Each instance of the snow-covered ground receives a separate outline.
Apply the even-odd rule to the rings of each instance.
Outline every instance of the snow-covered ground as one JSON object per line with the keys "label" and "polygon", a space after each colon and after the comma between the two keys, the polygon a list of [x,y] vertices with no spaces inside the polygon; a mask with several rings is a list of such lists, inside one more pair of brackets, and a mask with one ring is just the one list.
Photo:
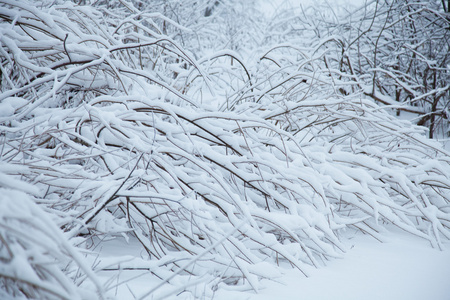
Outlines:
{"label": "snow-covered ground", "polygon": [[[195,297],[188,293],[174,292],[169,286],[161,287],[155,295],[159,299],[167,299],[162,295],[166,293],[171,295],[170,299],[261,300],[367,300],[450,300],[450,244],[446,244],[444,251],[432,248],[427,241],[393,229],[384,233],[385,239],[382,243],[369,236],[359,233],[349,234],[350,238],[345,242],[348,249],[342,259],[332,259],[318,269],[311,267],[307,269],[309,277],[305,277],[297,270],[286,268],[282,269],[282,275],[276,280],[261,280],[259,293],[252,291],[235,291],[236,287],[226,287],[222,285],[212,297],[200,290]],[[156,285],[154,275],[147,271],[124,271],[115,283],[125,282],[125,285],[120,285],[116,292],[117,299],[132,299],[149,291]],[[108,253],[115,255],[127,253],[131,257],[141,257],[146,255],[139,251],[139,245],[132,242],[126,245],[120,240],[109,241]],[[105,279],[109,275],[105,273]]]}
{"label": "snow-covered ground", "polygon": [[261,282],[267,287],[255,295],[253,292],[245,293],[220,290],[214,299],[218,300],[235,299],[264,300],[294,300],[298,299],[307,300],[424,300],[450,300],[450,244],[444,252],[431,248],[426,241],[398,232],[392,233],[386,233],[387,241],[381,243],[370,237],[357,234],[349,243],[350,248],[343,259],[330,260],[324,268],[308,270],[310,277],[306,278],[293,270],[287,270],[279,282],[267,281]]}

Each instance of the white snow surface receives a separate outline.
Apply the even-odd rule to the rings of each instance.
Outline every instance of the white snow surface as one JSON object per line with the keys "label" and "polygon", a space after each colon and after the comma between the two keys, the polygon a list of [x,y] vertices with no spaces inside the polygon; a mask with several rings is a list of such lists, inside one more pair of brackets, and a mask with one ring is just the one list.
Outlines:
{"label": "white snow surface", "polygon": [[295,271],[287,270],[280,283],[270,282],[264,282],[268,287],[257,295],[237,297],[231,297],[224,294],[215,299],[240,299],[263,300],[275,299],[334,300],[382,300],[411,300],[428,299],[443,300],[450,299],[450,251],[439,251],[430,247],[425,241],[399,233],[394,234],[388,234],[389,239],[386,243],[381,243],[367,236],[358,235],[350,241],[355,244],[348,252],[343,259],[327,262],[327,266],[319,269],[311,269],[309,278],[300,277]]}
{"label": "white snow surface", "polygon": [[[386,240],[382,243],[367,235],[360,233],[348,233],[349,237],[345,243],[348,249],[342,259],[332,259],[318,269],[311,267],[307,269],[309,277],[305,277],[297,270],[286,267],[281,269],[282,273],[280,277],[274,280],[262,280],[259,284],[259,292],[232,290],[236,287],[221,285],[212,297],[197,291],[197,298],[189,293],[179,293],[166,298],[161,295],[172,292],[171,288],[165,287],[161,288],[160,294],[156,294],[157,299],[166,299],[265,300],[281,299],[286,300],[362,300],[423,300],[427,299],[440,300],[450,300],[450,244],[444,244],[445,251],[440,251],[431,247],[427,241],[391,228],[389,232],[384,232]],[[130,271],[123,271],[119,282],[134,278],[127,287],[121,285],[115,293],[117,299],[132,299],[134,295],[142,294],[153,286],[151,282],[153,277],[148,272]],[[108,253],[115,255],[125,252],[131,254],[123,258],[131,265],[138,263],[149,268],[156,267],[136,262],[129,262],[144,254],[139,252],[139,245],[131,242],[125,246],[120,240],[113,240],[109,242]]]}

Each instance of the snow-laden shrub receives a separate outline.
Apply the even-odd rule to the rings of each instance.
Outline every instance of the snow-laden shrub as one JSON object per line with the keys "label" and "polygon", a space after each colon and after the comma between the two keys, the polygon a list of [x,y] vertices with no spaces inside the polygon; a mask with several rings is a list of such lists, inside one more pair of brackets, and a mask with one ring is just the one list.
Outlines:
{"label": "snow-laden shrub", "polygon": [[[331,39],[314,43],[308,49],[287,44],[254,52],[262,58],[248,65],[233,52],[223,51],[198,60],[157,26],[160,20],[177,30],[184,29],[161,14],[127,12],[121,5],[111,11],[70,4],[38,8],[26,2],[2,0],[0,10],[1,92],[0,96],[1,160],[11,165],[23,165],[27,168],[10,169],[9,173],[33,184],[41,193],[41,201],[24,201],[24,211],[46,210],[58,216],[57,223],[66,238],[76,242],[80,250],[92,244],[101,244],[103,238],[124,236],[139,241],[151,261],[162,262],[148,271],[162,280],[189,290],[189,284],[169,274],[196,276],[208,283],[212,290],[224,284],[240,284],[258,290],[258,278],[269,278],[277,274],[275,265],[291,265],[306,274],[305,265],[318,266],[328,259],[341,256],[346,249],[341,241],[347,228],[355,228],[382,240],[383,229],[393,225],[427,240],[438,248],[449,236],[450,162],[448,154],[438,144],[424,138],[422,130],[389,115],[360,93],[342,92],[341,88],[351,89],[352,81],[327,67],[328,43],[337,42]],[[60,270],[77,284],[78,279],[69,268]],[[117,270],[138,268],[134,262],[117,266]],[[93,272],[100,272],[106,268],[102,263],[92,265]],[[41,246],[30,239],[22,248]],[[152,294],[160,285],[156,285],[141,297]],[[54,277],[44,277],[45,284],[53,283]],[[111,288],[112,282],[105,282],[104,290]],[[9,204],[12,195],[1,200]],[[11,204],[5,205],[6,211],[13,210]]]}
{"label": "snow-laden shrub", "polygon": [[39,195],[40,193],[35,187],[27,183],[13,178],[7,173],[16,173],[18,168],[25,173],[28,168],[7,164],[0,164],[0,295],[3,300],[12,297],[19,299],[98,299],[103,297],[102,286],[96,276],[80,254],[77,248],[70,244],[53,219],[59,214],[41,207],[41,199],[29,196],[29,193]]}
{"label": "snow-laden shrub", "polygon": [[272,21],[273,34],[267,34],[266,43],[288,43],[297,47],[310,47],[318,40],[335,42],[327,45],[330,52],[324,58],[324,63],[336,76],[351,79],[353,83],[353,89],[342,89],[346,94],[356,88],[363,91],[377,102],[396,111],[399,116],[403,111],[414,117],[415,123],[429,127],[429,138],[448,136],[450,128],[449,116],[450,90],[450,58],[449,54],[450,22],[448,4],[444,1],[417,1],[390,0],[388,1],[369,1],[358,7],[350,8],[353,3],[348,3],[348,10],[343,7],[334,7],[324,3],[297,10],[285,10]]}

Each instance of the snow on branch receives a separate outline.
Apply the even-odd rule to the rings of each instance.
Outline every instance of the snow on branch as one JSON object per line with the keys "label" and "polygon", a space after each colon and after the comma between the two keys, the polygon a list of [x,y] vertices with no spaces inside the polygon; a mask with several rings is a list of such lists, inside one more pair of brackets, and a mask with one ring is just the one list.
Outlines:
{"label": "snow on branch", "polygon": [[[144,269],[181,290],[188,290],[191,275],[206,281],[210,293],[221,284],[241,285],[258,291],[258,279],[274,277],[278,266],[292,266],[307,276],[306,265],[318,266],[345,253],[345,231],[352,228],[382,240],[384,229],[394,226],[424,239],[438,249],[450,235],[450,156],[439,144],[424,137],[422,129],[393,117],[365,97],[362,91],[366,78],[346,72],[339,53],[329,50],[344,44],[340,39],[327,38],[303,47],[286,44],[256,50],[255,56],[262,59],[249,63],[233,51],[219,51],[197,60],[177,41],[156,28],[168,19],[156,13],[137,15],[136,7],[128,5],[128,18],[120,5],[105,14],[93,8],[69,4],[39,9],[28,3],[2,0],[0,14],[1,103],[0,122],[2,192],[0,198],[0,287],[8,294],[28,297],[87,298],[79,291],[86,285],[87,295],[109,296],[114,288],[111,280],[99,281],[97,276],[108,270],[131,270]],[[86,256],[91,265],[84,263],[79,252],[93,245],[94,249],[108,239],[122,237],[138,241],[148,258],[135,258],[126,264],[119,258],[97,263],[94,250]],[[141,296],[157,293],[162,284],[158,283]],[[32,270],[26,279],[16,274],[23,268]],[[18,182],[28,182],[18,192],[10,190]],[[184,27],[174,26],[176,34]],[[174,280],[173,272],[182,279]]]}

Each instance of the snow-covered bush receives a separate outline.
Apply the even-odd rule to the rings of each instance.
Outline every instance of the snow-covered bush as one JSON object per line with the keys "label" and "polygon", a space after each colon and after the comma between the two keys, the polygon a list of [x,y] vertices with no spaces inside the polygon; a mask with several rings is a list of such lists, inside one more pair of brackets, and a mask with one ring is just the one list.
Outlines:
{"label": "snow-covered bush", "polygon": [[[15,174],[19,168],[23,172],[28,172],[27,168],[11,164],[1,163],[0,168],[0,296],[4,300],[13,297],[19,299],[98,299],[103,297],[103,287],[89,265],[80,254],[78,249],[69,242],[53,219],[60,218],[61,212],[41,207],[45,200],[39,197],[40,191],[28,183],[13,178],[8,173]],[[30,194],[36,196],[31,198]]]}
{"label": "snow-covered bush", "polygon": [[336,76],[351,79],[355,87],[342,89],[347,94],[358,88],[376,101],[397,111],[398,116],[403,111],[414,115],[414,121],[419,125],[426,125],[429,129],[429,137],[432,138],[436,133],[440,136],[449,135],[450,71],[449,41],[450,35],[450,13],[445,1],[415,1],[391,0],[389,1],[367,1],[361,8],[334,9],[327,4],[311,6],[301,11],[285,11],[273,21],[274,33],[267,36],[267,41],[286,42],[300,47],[314,43],[318,40],[331,40],[336,41],[327,45],[330,51],[324,62]]}
{"label": "snow-covered bush", "polygon": [[[44,246],[20,232],[19,236],[1,235],[2,268],[16,277],[0,276],[4,294],[38,297],[40,292],[71,299],[82,279],[89,278],[88,291],[107,295],[114,286],[110,280],[101,285],[94,274],[106,270],[105,264],[92,262],[90,270],[79,259],[67,268],[62,267],[66,260],[80,257],[71,245],[76,245],[80,251],[92,246],[94,250],[107,239],[123,237],[139,241],[149,260],[160,262],[147,270],[164,282],[170,282],[182,291],[192,285],[187,280],[195,275],[210,288],[201,291],[207,295],[225,284],[259,289],[258,279],[274,277],[277,265],[295,267],[306,275],[305,265],[317,266],[331,258],[342,256],[346,249],[341,241],[346,230],[353,228],[381,239],[384,228],[393,225],[429,241],[432,246],[440,247],[442,239],[450,239],[450,158],[440,145],[425,138],[422,129],[389,115],[365,96],[360,89],[351,90],[360,83],[356,78],[335,69],[328,62],[339,57],[330,46],[340,42],[334,37],[304,45],[282,44],[264,49],[258,48],[245,61],[231,50],[191,54],[170,32],[190,31],[159,13],[140,12],[130,3],[123,1],[97,8],[69,3],[38,7],[24,1],[0,0],[1,85],[0,104],[1,160],[8,165],[8,177],[33,184],[32,196],[6,190],[1,199],[0,230],[12,222],[20,228],[33,228],[36,236],[45,235],[49,241]],[[39,274],[39,285],[32,290],[23,289],[17,272],[26,267]],[[46,272],[26,254],[27,249],[57,263]],[[10,244],[22,251],[15,254],[22,264],[11,264]],[[118,271],[140,269],[135,263],[115,265]],[[61,289],[48,291],[47,287],[60,278]],[[143,298],[160,288],[158,283],[137,298]],[[86,254],[93,262],[96,258],[95,250]],[[22,217],[38,220],[29,224]],[[84,275],[73,274],[75,267]],[[46,252],[49,245],[55,252]],[[8,220],[10,212],[17,212]]]}

